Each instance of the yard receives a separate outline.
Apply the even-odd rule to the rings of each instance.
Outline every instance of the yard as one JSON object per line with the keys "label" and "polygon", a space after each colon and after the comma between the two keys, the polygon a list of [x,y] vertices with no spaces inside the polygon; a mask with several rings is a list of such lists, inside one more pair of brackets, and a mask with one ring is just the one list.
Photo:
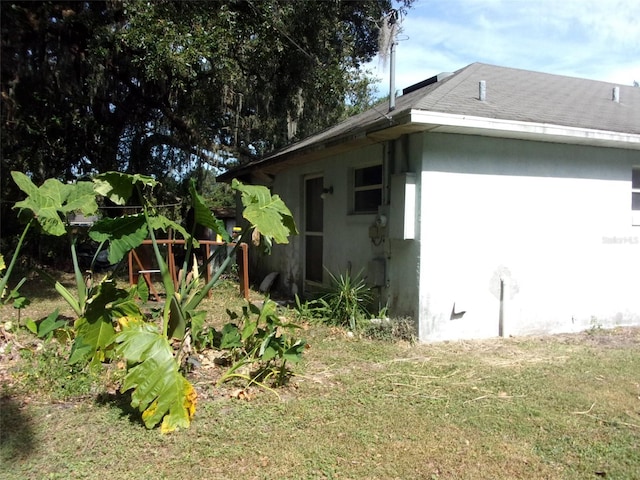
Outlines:
{"label": "yard", "polygon": [[[189,377],[198,391],[198,409],[191,428],[164,435],[144,427],[124,396],[117,394],[118,372],[114,367],[99,374],[72,373],[64,362],[69,348],[52,340],[43,343],[24,329],[16,330],[19,312],[6,305],[1,311],[0,397],[1,407],[0,477],[4,479],[230,479],[372,478],[379,479],[582,479],[589,478],[640,479],[640,329],[592,330],[579,334],[416,345],[404,341],[371,339],[333,327],[305,323],[302,334],[310,346],[290,383],[274,392],[256,389],[242,391],[233,384],[215,385],[221,369],[205,355]],[[224,283],[205,304],[210,322],[226,322],[225,308],[239,309],[242,303],[235,285]],[[42,318],[56,307],[71,318],[60,299],[34,281],[28,294],[33,302],[20,317]],[[14,324],[9,332],[5,328],[7,320]]]}

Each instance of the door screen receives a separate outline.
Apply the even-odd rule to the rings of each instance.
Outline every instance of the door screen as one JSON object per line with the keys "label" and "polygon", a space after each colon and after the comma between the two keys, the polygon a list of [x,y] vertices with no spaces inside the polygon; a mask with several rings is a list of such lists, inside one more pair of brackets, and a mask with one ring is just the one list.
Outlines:
{"label": "door screen", "polygon": [[321,197],[323,188],[323,177],[306,178],[305,185],[305,280],[313,282],[322,283],[323,271],[323,201]]}

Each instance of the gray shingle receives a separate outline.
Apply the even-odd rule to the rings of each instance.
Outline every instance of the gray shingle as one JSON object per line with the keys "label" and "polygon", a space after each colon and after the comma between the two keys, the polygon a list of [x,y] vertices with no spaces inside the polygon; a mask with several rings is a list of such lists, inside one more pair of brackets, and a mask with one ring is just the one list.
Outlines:
{"label": "gray shingle", "polygon": [[[422,93],[418,91],[412,94],[420,98],[410,101],[410,107],[414,109],[464,115],[567,126],[624,133],[640,134],[640,88],[620,85],[620,103],[612,101],[613,88],[618,85],[610,83],[475,63],[458,71],[452,76],[437,85],[434,91]],[[487,97],[485,102],[478,101],[478,84],[482,79],[486,82]]]}

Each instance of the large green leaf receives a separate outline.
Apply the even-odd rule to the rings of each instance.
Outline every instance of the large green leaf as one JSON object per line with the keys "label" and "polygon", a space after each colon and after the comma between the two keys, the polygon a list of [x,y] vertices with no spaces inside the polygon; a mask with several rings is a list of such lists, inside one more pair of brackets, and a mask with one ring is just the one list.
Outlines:
{"label": "large green leaf", "polygon": [[239,332],[238,326],[232,323],[228,323],[223,326],[221,333],[220,349],[224,349],[241,348],[243,345],[240,330]]}
{"label": "large green leaf", "polygon": [[226,229],[223,221],[215,217],[210,209],[206,205],[203,198],[198,193],[196,190],[195,181],[192,180],[190,184],[189,189],[192,200],[192,205],[195,223],[210,229],[222,237],[223,241],[227,242],[231,241],[230,236]]}
{"label": "large green leaf", "polygon": [[180,339],[184,338],[186,332],[187,326],[185,315],[180,301],[178,297],[179,293],[174,293],[170,300],[171,304],[169,314],[169,320],[167,334],[169,338],[176,338]]}
{"label": "large green leaf", "polygon": [[139,309],[131,299],[131,293],[116,287],[113,280],[105,280],[94,288],[91,297],[87,302],[85,315],[75,321],[76,335],[69,360],[70,363],[93,361],[102,361],[107,358],[114,343],[116,334],[114,321],[122,317],[130,317],[142,318]]}
{"label": "large green leaf", "polygon": [[39,338],[44,338],[48,336],[57,329],[67,326],[67,321],[59,318],[59,309],[56,309],[37,325],[37,331],[35,332]]}
{"label": "large green leaf", "polygon": [[74,187],[70,190],[66,201],[66,205],[63,205],[63,211],[68,212],[74,212],[78,211],[85,215],[91,215],[98,211],[98,206],[96,202],[96,194],[93,182],[83,182],[79,181],[71,186]]}
{"label": "large green leaf", "polygon": [[39,195],[39,191],[38,187],[34,184],[28,176],[21,172],[16,171],[12,171],[11,175],[14,181],[19,188],[30,197],[35,197]]}
{"label": "large green leaf", "polygon": [[94,180],[96,192],[108,198],[115,203],[119,205],[125,205],[132,193],[136,182],[144,186],[154,187],[158,182],[151,177],[138,174],[131,175],[119,172],[106,172],[95,177]]}
{"label": "large green leaf", "polygon": [[207,312],[202,310],[195,312],[191,311],[187,312],[191,325],[191,332],[192,338],[196,339],[200,336],[203,331],[206,318]]}
{"label": "large green leaf", "polygon": [[81,317],[75,322],[76,336],[69,359],[69,363],[85,363],[90,360],[100,362],[108,358],[108,351],[115,339],[115,330],[109,315],[105,315],[93,322],[89,322],[86,317]]}
{"label": "large green leaf", "polygon": [[302,357],[307,345],[306,341],[302,340],[297,340],[294,344],[287,348],[282,355],[283,360],[295,363],[301,361]]}
{"label": "large green leaf", "polygon": [[179,427],[185,428],[189,426],[195,412],[196,400],[196,393],[192,385],[181,375],[173,355],[173,350],[168,340],[155,325],[139,321],[123,322],[123,329],[116,339],[118,346],[117,352],[133,364],[127,371],[121,391],[133,390],[131,405],[142,412],[142,418],[147,428],[152,428],[162,421],[161,432],[166,433],[174,430]]}
{"label": "large green leaf", "polygon": [[95,201],[95,194],[92,184],[88,182],[79,182],[75,184],[65,184],[56,179],[47,179],[39,188],[23,173],[15,171],[11,173],[15,183],[28,196],[25,200],[16,202],[15,208],[27,209],[31,211],[43,230],[49,235],[60,236],[66,233],[65,221],[66,214],[78,210],[87,216],[97,211],[97,205]]}
{"label": "large green leaf", "polygon": [[131,250],[141,245],[148,235],[148,230],[144,215],[138,214],[124,217],[112,218],[104,218],[94,224],[89,232],[90,237],[95,241],[100,242],[107,240],[109,241],[109,252],[108,259],[111,264],[116,264]]}
{"label": "large green leaf", "polygon": [[163,215],[155,215],[149,217],[149,226],[155,230],[161,230],[165,232],[170,229],[178,232],[185,239],[189,237],[189,233],[185,230],[183,226],[172,220]]}
{"label": "large green leaf", "polygon": [[278,195],[271,195],[270,191],[264,186],[250,185],[245,185],[235,179],[232,182],[232,187],[241,193],[244,210],[243,215],[262,235],[279,243],[288,243],[288,236],[297,234],[298,232],[292,214],[288,208]]}

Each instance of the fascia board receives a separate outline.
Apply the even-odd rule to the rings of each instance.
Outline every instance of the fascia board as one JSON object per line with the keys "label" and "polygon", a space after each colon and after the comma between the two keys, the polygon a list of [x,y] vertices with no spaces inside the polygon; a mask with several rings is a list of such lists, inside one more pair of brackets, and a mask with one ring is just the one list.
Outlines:
{"label": "fascia board", "polygon": [[640,135],[601,130],[589,129],[533,122],[529,122],[434,112],[421,110],[411,110],[407,123],[424,126],[424,130],[463,133],[467,132],[476,135],[499,136],[532,140],[566,143],[575,143],[600,146],[605,146],[640,150]]}

